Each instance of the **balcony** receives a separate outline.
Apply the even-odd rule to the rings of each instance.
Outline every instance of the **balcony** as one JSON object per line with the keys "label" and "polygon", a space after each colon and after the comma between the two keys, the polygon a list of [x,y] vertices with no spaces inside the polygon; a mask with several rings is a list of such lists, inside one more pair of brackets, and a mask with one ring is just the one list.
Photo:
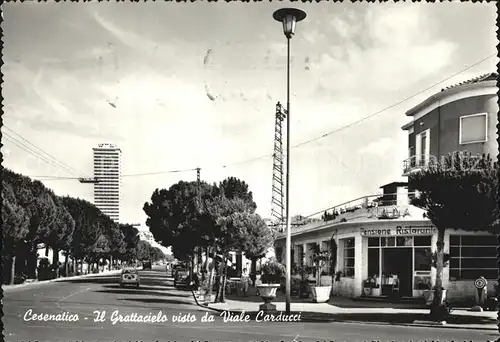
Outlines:
{"label": "balcony", "polygon": [[413,172],[423,171],[431,167],[439,166],[443,168],[455,168],[460,167],[468,168],[472,167],[482,159],[483,155],[478,153],[474,154],[466,150],[461,150],[457,151],[454,151],[446,155],[437,156],[429,154],[423,155],[415,155],[403,161],[403,176],[407,176]]}
{"label": "balcony", "polygon": [[[365,196],[330,208],[325,211],[320,212],[304,217],[299,220],[292,221],[292,234],[300,233],[312,230],[326,225],[346,222],[350,222],[374,220],[409,220],[422,219],[424,216],[424,211],[410,204],[411,199],[415,196],[415,193],[393,193],[389,194],[385,194]],[[284,232],[279,232],[278,238],[284,237]]]}
{"label": "balcony", "polygon": [[434,160],[433,156],[429,155],[414,155],[409,158],[403,161],[403,176],[407,176],[410,173],[414,172],[421,171],[427,168]]}

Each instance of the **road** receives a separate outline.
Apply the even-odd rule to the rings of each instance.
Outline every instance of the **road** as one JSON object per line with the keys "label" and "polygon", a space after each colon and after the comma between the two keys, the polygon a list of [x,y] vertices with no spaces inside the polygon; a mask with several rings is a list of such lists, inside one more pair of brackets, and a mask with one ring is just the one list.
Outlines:
{"label": "road", "polygon": [[[105,341],[236,341],[367,341],[491,341],[496,339],[496,332],[490,331],[411,327],[346,323],[260,323],[253,321],[246,323],[226,322],[216,313],[196,306],[190,292],[173,289],[171,279],[166,277],[165,272],[158,268],[150,271],[141,271],[141,289],[121,288],[117,285],[118,276],[105,275],[48,283],[44,283],[6,290],[3,301],[5,341],[13,342],[28,341],[50,342]],[[146,323],[134,322],[111,322],[112,314],[116,309],[123,316],[134,314],[141,315],[157,315],[161,311],[169,321],[163,322]],[[78,321],[25,321],[24,317],[28,310],[36,314],[66,314],[65,320],[70,313],[78,316]],[[179,314],[185,317],[189,315],[196,318],[197,322],[173,322],[172,317]],[[105,322],[95,322],[96,311],[104,312]],[[214,316],[214,322],[200,322],[205,314]]]}

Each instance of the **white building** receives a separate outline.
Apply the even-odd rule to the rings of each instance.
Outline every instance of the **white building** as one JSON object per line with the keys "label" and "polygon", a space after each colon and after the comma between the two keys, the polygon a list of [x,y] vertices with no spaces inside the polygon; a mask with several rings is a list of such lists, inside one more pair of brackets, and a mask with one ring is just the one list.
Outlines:
{"label": "white building", "polygon": [[121,186],[121,151],[116,145],[110,144],[99,144],[93,151],[94,177],[99,181],[94,186],[94,203],[103,213],[107,215],[116,222],[119,222],[120,214]]}

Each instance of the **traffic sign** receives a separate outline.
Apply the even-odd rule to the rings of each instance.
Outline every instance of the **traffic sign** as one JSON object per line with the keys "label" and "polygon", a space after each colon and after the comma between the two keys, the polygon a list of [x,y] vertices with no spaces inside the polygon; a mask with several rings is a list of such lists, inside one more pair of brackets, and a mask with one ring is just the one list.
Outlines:
{"label": "traffic sign", "polygon": [[479,278],[475,280],[474,284],[477,289],[483,289],[486,285],[486,280],[483,278]]}

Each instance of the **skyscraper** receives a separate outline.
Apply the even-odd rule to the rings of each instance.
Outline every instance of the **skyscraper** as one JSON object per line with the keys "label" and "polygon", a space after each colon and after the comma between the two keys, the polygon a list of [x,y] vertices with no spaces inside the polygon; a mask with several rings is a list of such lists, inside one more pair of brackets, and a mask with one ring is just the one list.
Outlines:
{"label": "skyscraper", "polygon": [[94,177],[99,181],[94,184],[94,203],[103,213],[107,215],[116,222],[119,222],[121,191],[121,151],[116,145],[110,144],[99,144],[97,148],[93,148]]}

